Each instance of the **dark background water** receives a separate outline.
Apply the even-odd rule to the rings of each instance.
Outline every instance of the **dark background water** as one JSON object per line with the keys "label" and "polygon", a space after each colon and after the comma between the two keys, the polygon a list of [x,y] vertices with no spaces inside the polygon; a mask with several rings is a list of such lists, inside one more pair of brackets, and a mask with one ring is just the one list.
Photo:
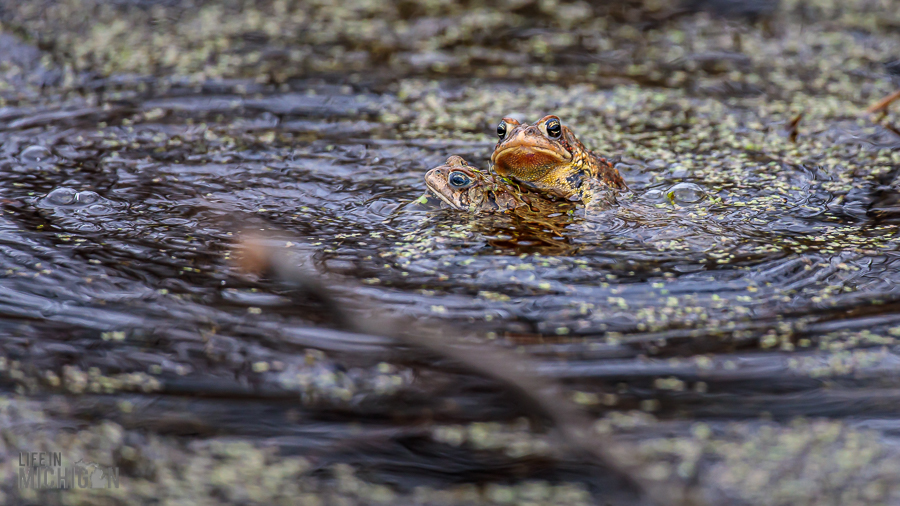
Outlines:
{"label": "dark background water", "polygon": [[[598,420],[593,429],[617,442],[617,455],[662,489],[690,486],[709,504],[900,504],[898,298],[896,177],[900,159],[896,112],[869,116],[864,108],[896,89],[900,12],[894,1],[810,2],[506,2],[496,6],[454,1],[428,3],[127,1],[69,0],[61,2],[0,2],[0,438],[4,501],[13,504],[376,504],[634,504],[635,488],[571,452],[503,385],[364,325],[368,318],[411,322],[476,345],[498,346],[530,361],[525,374],[564,384],[564,395]],[[424,191],[423,173],[454,153],[486,168],[498,119],[512,114],[531,120],[557,113],[586,145],[614,161],[632,188],[614,207],[562,219],[523,214],[478,216],[403,208]],[[272,277],[245,273],[237,263],[246,231],[261,232],[317,270],[363,327],[349,332],[313,297]],[[27,492],[15,488],[18,451],[53,451],[122,469],[121,489]]]}

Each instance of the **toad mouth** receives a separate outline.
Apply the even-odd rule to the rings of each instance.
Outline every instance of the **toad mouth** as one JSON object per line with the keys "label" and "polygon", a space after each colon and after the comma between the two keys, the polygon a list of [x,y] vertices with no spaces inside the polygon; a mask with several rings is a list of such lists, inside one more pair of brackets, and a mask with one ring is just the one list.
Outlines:
{"label": "toad mouth", "polygon": [[460,209],[458,205],[455,204],[446,198],[442,193],[438,191],[430,184],[426,180],[426,186],[429,191],[435,196],[454,209]]}
{"label": "toad mouth", "polygon": [[567,161],[571,159],[572,155],[568,153],[561,155],[560,152],[536,146],[512,145],[503,148],[499,151],[495,152],[492,158],[495,160],[498,159],[505,154],[511,151],[516,151],[525,152],[521,154],[542,155],[548,156],[560,161]]}

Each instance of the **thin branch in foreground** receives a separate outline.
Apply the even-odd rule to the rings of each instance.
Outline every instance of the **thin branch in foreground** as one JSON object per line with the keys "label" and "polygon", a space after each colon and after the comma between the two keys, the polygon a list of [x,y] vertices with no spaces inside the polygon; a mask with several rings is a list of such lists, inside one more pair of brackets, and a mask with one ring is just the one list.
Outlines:
{"label": "thin branch in foreground", "polygon": [[870,114],[879,113],[886,113],[887,109],[892,103],[900,98],[900,90],[898,90],[871,105],[866,111],[866,112]]}
{"label": "thin branch in foreground", "polygon": [[345,303],[339,302],[309,261],[290,254],[289,250],[257,235],[245,235],[239,247],[242,254],[241,267],[250,272],[269,273],[281,281],[321,300],[336,322],[346,330],[387,337],[403,344],[422,349],[452,360],[471,373],[493,379],[506,388],[529,414],[551,421],[571,453],[582,456],[609,470],[655,504],[701,505],[705,503],[693,488],[654,481],[646,477],[647,465],[635,458],[633,449],[615,441],[613,437],[593,430],[593,420],[569,399],[566,391],[556,381],[536,375],[537,366],[530,361],[499,347],[462,341],[448,333],[411,322],[373,316],[377,311],[368,311],[365,320],[357,317],[355,312],[367,309],[362,302],[354,302],[355,310],[348,310]]}

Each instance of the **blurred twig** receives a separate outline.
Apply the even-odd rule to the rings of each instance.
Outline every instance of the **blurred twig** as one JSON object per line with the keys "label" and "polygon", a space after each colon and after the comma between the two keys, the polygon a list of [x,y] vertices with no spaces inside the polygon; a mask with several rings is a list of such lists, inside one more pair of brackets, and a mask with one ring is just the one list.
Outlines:
{"label": "blurred twig", "polygon": [[900,89],[875,103],[868,108],[866,112],[871,114],[878,113],[886,113],[887,109],[892,103],[900,98]]}
{"label": "blurred twig", "polygon": [[528,360],[497,347],[460,341],[457,337],[443,333],[438,329],[386,317],[368,316],[363,320],[336,299],[309,261],[289,254],[289,250],[258,236],[247,236],[241,244],[243,256],[242,267],[249,271],[274,275],[277,279],[319,299],[343,330],[387,337],[408,345],[427,350],[440,356],[451,359],[472,373],[496,380],[521,402],[521,407],[528,413],[550,421],[563,439],[569,451],[596,462],[616,475],[655,504],[699,505],[703,503],[691,488],[651,480],[645,477],[646,466],[624,444],[616,442],[612,436],[599,433],[593,429],[592,420],[577,406],[569,400],[563,388],[554,381],[536,375],[537,367]]}

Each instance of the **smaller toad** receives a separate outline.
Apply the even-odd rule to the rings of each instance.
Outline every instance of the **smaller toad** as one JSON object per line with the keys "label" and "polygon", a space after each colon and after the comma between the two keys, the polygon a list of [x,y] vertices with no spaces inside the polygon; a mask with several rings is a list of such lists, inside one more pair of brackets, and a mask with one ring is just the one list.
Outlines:
{"label": "smaller toad", "polygon": [[514,186],[506,183],[490,174],[474,168],[461,157],[453,155],[446,160],[445,164],[428,171],[425,176],[425,184],[432,193],[453,209],[471,212],[503,212],[529,205],[528,198]]}

